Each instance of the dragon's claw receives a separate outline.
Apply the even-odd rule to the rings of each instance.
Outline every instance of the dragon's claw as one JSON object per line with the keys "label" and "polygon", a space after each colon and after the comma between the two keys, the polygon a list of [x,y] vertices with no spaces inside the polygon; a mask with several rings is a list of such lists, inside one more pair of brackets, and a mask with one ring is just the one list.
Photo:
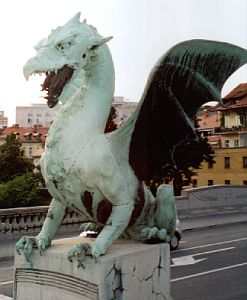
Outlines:
{"label": "dragon's claw", "polygon": [[78,267],[86,268],[85,267],[83,263],[85,259],[85,257],[90,249],[90,244],[86,243],[83,244],[80,244],[73,247],[68,251],[68,258],[71,263],[73,261],[73,257],[77,257]]}
{"label": "dragon's claw", "polygon": [[70,262],[72,262],[74,257],[78,258],[77,259],[78,264],[78,268],[81,267],[85,268],[84,263],[83,265],[86,256],[92,256],[95,260],[97,263],[101,254],[103,254],[99,246],[98,247],[96,243],[82,243],[71,248],[68,252],[68,258]]}
{"label": "dragon's claw", "polygon": [[33,248],[38,248],[40,252],[40,255],[42,255],[47,246],[50,244],[48,238],[42,237],[35,237],[23,236],[16,244],[16,252],[20,255],[21,255],[21,251],[23,251],[24,256],[28,264],[29,263],[32,267],[32,262],[31,257],[33,250]]}
{"label": "dragon's claw", "polygon": [[142,229],[140,235],[142,240],[148,240],[153,238],[157,238],[164,241],[167,241],[167,237],[168,237],[166,229],[162,228],[163,229],[159,229],[156,227],[146,227]]}
{"label": "dragon's claw", "polygon": [[28,264],[29,263],[32,267],[32,263],[31,256],[33,248],[35,245],[35,237],[33,237],[23,236],[16,244],[16,250],[19,255],[21,255],[21,251],[22,249],[25,258]]}
{"label": "dragon's claw", "polygon": [[167,235],[167,230],[163,228],[159,230],[158,233],[158,238],[161,240],[167,241],[168,233]]}

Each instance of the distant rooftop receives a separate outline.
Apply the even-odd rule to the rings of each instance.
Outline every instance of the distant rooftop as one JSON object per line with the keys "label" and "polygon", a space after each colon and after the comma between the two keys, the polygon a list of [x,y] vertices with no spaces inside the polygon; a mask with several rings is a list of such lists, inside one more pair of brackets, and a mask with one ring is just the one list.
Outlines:
{"label": "distant rooftop", "polygon": [[4,138],[8,135],[12,133],[18,136],[18,140],[22,142],[28,142],[26,141],[33,142],[44,142],[48,132],[48,129],[46,128],[40,128],[37,126],[32,127],[34,128],[27,128],[19,127],[19,125],[18,124],[14,124],[12,127],[8,127],[3,129],[0,133],[0,138]]}
{"label": "distant rooftop", "polygon": [[235,109],[240,108],[247,107],[247,83],[241,83],[222,99],[224,104],[224,106],[220,105],[217,105],[216,108],[218,110],[224,110]]}

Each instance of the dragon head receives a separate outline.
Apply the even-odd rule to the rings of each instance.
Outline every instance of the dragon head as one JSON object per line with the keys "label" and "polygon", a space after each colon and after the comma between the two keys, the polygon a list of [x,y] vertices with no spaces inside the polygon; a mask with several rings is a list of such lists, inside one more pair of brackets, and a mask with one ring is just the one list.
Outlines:
{"label": "dragon head", "polygon": [[[112,37],[104,38],[98,34],[97,30],[92,26],[87,24],[86,21],[80,22],[80,13],[77,13],[74,17],[67,22],[64,26],[59,27],[52,31],[48,37],[43,39],[34,47],[37,52],[35,56],[28,60],[23,69],[24,75],[27,80],[31,75],[36,73],[41,74],[45,73],[46,77],[42,85],[42,91],[46,91],[47,95],[43,98],[47,99],[49,107],[53,107],[60,101],[65,103],[72,94],[79,88],[78,83],[78,78],[83,80],[83,71],[88,69],[94,60],[97,48],[111,39]],[[69,81],[74,88],[68,88]]]}

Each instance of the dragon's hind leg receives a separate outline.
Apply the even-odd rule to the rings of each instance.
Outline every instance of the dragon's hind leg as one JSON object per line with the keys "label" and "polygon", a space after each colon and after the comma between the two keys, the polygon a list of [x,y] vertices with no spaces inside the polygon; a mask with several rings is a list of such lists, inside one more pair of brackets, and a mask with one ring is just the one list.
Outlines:
{"label": "dragon's hind leg", "polygon": [[147,226],[142,229],[140,234],[141,240],[147,241],[152,240],[157,240],[165,241],[169,242],[169,235],[167,234],[167,230],[163,228],[159,229],[159,228],[155,226],[153,227],[149,227]]}
{"label": "dragon's hind leg", "polygon": [[140,236],[142,240],[160,240],[164,241],[169,242],[174,234],[176,227],[176,223],[177,215],[176,210],[175,199],[173,193],[173,188],[169,185],[163,184],[158,187],[156,198],[156,207],[153,218],[153,223],[146,226],[140,231]]}

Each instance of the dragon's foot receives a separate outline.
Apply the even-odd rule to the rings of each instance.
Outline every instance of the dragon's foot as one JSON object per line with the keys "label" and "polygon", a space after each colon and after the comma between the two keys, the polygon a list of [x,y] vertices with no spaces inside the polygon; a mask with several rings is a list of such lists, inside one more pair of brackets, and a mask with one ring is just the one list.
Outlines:
{"label": "dragon's foot", "polygon": [[33,249],[34,248],[38,248],[40,252],[40,255],[42,255],[44,251],[50,244],[50,242],[48,238],[44,237],[35,237],[23,236],[16,244],[16,250],[19,255],[21,255],[21,251],[23,251],[23,253],[27,262],[29,263],[32,268],[32,262],[31,257]]}
{"label": "dragon's foot", "polygon": [[163,229],[159,229],[156,227],[146,227],[142,229],[140,235],[142,240],[158,239],[164,241],[168,242],[169,238],[169,234],[168,236],[166,229],[162,228]]}
{"label": "dragon's foot", "polygon": [[95,260],[97,262],[101,254],[103,254],[103,252],[101,251],[99,246],[95,243],[83,243],[70,248],[70,249],[68,253],[68,257],[69,261],[73,262],[73,257],[76,257],[77,259],[78,264],[78,268],[80,267],[85,268],[84,263],[83,265],[86,255],[92,256]]}

